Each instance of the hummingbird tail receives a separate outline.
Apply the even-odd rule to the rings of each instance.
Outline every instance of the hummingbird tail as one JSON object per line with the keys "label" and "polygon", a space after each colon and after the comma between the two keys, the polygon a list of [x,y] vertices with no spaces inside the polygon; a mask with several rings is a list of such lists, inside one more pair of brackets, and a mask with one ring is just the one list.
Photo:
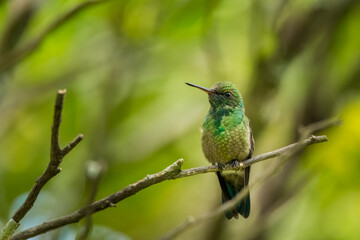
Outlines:
{"label": "hummingbird tail", "polygon": [[[243,184],[234,184],[234,181],[230,181],[225,179],[220,173],[221,172],[217,172],[217,174],[220,184],[222,191],[222,201],[223,203],[235,197],[237,193],[239,193],[244,187],[248,185],[249,176],[250,172],[250,167],[246,167],[248,168],[245,168],[245,175],[239,176],[242,180]],[[225,212],[225,216],[229,219],[233,217],[237,219],[239,214],[245,218],[249,217],[250,211],[250,193],[248,193],[236,206],[235,208],[230,211]]]}

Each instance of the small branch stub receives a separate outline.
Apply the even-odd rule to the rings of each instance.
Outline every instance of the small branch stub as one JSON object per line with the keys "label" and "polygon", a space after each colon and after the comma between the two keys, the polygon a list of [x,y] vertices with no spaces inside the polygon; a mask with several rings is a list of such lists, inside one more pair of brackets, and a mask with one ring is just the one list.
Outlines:
{"label": "small branch stub", "polygon": [[165,169],[162,171],[167,174],[168,174],[170,178],[175,177],[176,179],[176,175],[181,172],[181,168],[184,162],[183,158],[179,159],[175,162],[169,166]]}

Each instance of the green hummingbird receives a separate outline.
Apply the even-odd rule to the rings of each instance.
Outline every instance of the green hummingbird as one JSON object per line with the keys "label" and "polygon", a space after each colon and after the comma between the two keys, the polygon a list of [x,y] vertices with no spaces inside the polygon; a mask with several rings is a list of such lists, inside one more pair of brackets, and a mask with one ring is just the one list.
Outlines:
{"label": "green hummingbird", "polygon": [[[252,156],[254,149],[254,141],[250,125],[249,120],[245,114],[245,109],[241,95],[232,82],[218,82],[209,89],[195,84],[185,83],[188,85],[200,89],[208,94],[210,106],[209,112],[206,116],[202,125],[202,149],[205,156],[210,163],[219,165],[220,167],[224,164],[236,161],[244,161]],[[242,170],[236,171],[216,172],[222,191],[222,199],[223,203],[231,199],[249,183],[250,170],[250,166]],[[250,192],[233,210],[225,213],[227,219],[238,218],[238,214],[242,215],[245,219],[250,215]]]}

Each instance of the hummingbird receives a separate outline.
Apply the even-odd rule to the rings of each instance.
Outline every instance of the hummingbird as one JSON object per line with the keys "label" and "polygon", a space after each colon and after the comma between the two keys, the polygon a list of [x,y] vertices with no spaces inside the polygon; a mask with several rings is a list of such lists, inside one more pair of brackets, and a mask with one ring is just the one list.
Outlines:
{"label": "hummingbird", "polygon": [[[207,93],[210,105],[210,108],[206,116],[202,125],[202,135],[201,139],[203,152],[206,158],[210,163],[218,165],[221,169],[222,165],[229,163],[240,162],[250,158],[254,151],[254,140],[249,120],[245,114],[245,110],[241,94],[231,82],[219,82],[214,84],[211,88],[207,88],[191,83],[185,83],[188,85],[199,89]],[[222,192],[222,201],[223,203],[234,198],[236,194],[249,184],[250,170],[250,166],[241,170],[231,171],[220,171],[216,172]],[[233,217],[238,219],[239,214],[246,218],[250,215],[250,193],[248,193],[238,205],[230,211],[224,213],[229,220]]]}

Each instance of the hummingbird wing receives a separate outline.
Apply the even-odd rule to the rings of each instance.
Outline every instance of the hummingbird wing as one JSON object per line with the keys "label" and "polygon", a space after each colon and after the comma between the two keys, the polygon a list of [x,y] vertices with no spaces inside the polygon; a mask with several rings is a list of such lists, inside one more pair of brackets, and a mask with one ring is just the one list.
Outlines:
{"label": "hummingbird wing", "polygon": [[249,154],[247,158],[247,159],[251,158],[253,153],[255,149],[255,143],[252,131],[250,126],[249,124],[250,138],[250,145]]}
{"label": "hummingbird wing", "polygon": [[[246,218],[249,216],[250,212],[250,191],[245,197],[241,203],[237,206],[237,210],[240,214]],[[252,131],[249,122],[248,129],[249,127],[250,137],[250,145],[249,154],[247,158],[247,159],[251,158],[255,148],[255,142],[254,140]],[[249,166],[244,169],[245,173],[244,180],[244,186],[248,186],[249,182],[250,174],[251,167]]]}
{"label": "hummingbird wing", "polygon": [[[249,124],[250,138],[250,145],[249,154],[247,158],[247,159],[251,158],[255,148],[255,142],[253,136],[253,134],[251,130],[250,126]],[[249,183],[250,171],[250,167],[251,166],[245,168],[244,187],[245,185],[246,187]]]}
{"label": "hummingbird wing", "polygon": [[[242,173],[240,172],[233,174],[233,178],[229,178],[229,174],[222,173],[220,172],[216,172],[221,187],[222,193],[222,198],[223,202],[230,200],[235,197],[235,195],[243,189],[243,187],[248,186],[249,182],[250,172],[250,166],[244,169]],[[239,214],[246,218],[250,215],[250,193],[248,193],[239,204],[235,208],[230,211],[225,212],[226,218],[230,219],[233,217],[237,219]],[[250,145],[249,153],[247,159],[251,158],[254,151],[254,140],[252,132],[250,126],[248,125]],[[241,180],[243,183],[234,183]],[[239,179],[234,182],[234,178]]]}

